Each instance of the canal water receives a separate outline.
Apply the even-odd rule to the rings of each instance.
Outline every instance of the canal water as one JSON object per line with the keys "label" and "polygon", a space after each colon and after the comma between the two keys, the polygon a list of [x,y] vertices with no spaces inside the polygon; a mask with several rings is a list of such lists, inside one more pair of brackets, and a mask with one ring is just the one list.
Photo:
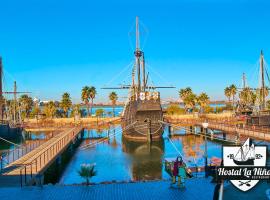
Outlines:
{"label": "canal water", "polygon": [[[175,148],[176,147],[181,153],[185,159],[186,163],[190,166],[203,166],[204,162],[204,136],[185,135],[185,129],[174,131],[175,136],[171,137],[171,142],[168,138],[168,128],[165,128],[162,141],[154,142],[150,145],[146,143],[130,142],[122,139],[121,127],[119,126],[115,128],[115,135],[111,130],[110,134],[110,138],[104,142],[94,145],[100,139],[108,134],[108,130],[85,130],[84,139],[77,151],[67,166],[59,181],[60,184],[79,184],[86,181],[78,175],[78,171],[83,164],[94,164],[97,172],[97,175],[91,179],[91,182],[96,183],[120,181],[140,181],[145,180],[168,179],[169,175],[164,171],[164,159],[169,158],[175,158],[179,155]],[[212,141],[207,142],[209,158],[216,157],[221,157],[221,143],[217,143]]]}

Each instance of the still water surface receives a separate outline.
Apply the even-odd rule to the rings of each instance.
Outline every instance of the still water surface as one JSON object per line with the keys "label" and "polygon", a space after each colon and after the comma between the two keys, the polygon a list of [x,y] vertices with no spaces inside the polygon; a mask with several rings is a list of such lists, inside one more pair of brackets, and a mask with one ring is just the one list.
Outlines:
{"label": "still water surface", "polygon": [[[81,165],[87,163],[94,163],[97,171],[97,175],[91,179],[92,182],[97,183],[109,181],[121,181],[142,180],[165,179],[169,178],[164,169],[164,158],[175,158],[179,155],[171,143],[168,139],[168,129],[166,128],[163,135],[163,139],[159,142],[153,142],[151,146],[146,143],[129,142],[122,139],[121,130],[120,126],[115,129],[117,130],[115,136],[111,136],[109,140],[90,148],[84,149],[82,147],[92,142],[95,143],[90,137],[101,137],[106,136],[107,132],[106,130],[97,132],[96,130],[85,130],[84,140],[73,157],[60,179],[59,183],[64,184],[72,184],[85,182],[78,174]],[[188,135],[190,136],[183,136],[171,137],[174,144],[184,157],[190,166],[195,164],[199,165],[203,165],[204,161],[204,138],[200,136]],[[208,157],[221,157],[221,144],[210,141],[208,141]],[[176,130],[175,134],[184,134],[185,130]]]}

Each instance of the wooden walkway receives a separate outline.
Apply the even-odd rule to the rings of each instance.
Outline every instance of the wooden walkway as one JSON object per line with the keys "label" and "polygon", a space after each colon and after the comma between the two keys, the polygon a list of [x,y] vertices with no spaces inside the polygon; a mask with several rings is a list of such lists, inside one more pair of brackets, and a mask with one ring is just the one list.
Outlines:
{"label": "wooden walkway", "polygon": [[[270,128],[261,127],[255,126],[248,126],[246,125],[238,126],[230,122],[214,120],[208,119],[208,128],[210,129],[214,129],[223,131],[230,134],[235,135],[235,137],[245,136],[256,139],[264,140],[266,141],[270,141]],[[199,126],[201,127],[203,122],[206,120],[202,119],[198,118],[199,119],[185,119],[173,120],[167,119],[168,122],[178,126],[186,127],[191,126]]]}
{"label": "wooden walkway", "polygon": [[24,176],[24,180],[26,184],[26,177],[36,177],[36,175],[43,174],[46,170],[57,158],[60,155],[66,150],[70,143],[74,141],[77,137],[79,133],[83,130],[81,127],[76,127],[64,130],[52,138],[35,149],[7,166],[4,171],[0,177],[0,185],[5,185],[1,183],[1,178],[6,177],[20,177],[21,180]]}

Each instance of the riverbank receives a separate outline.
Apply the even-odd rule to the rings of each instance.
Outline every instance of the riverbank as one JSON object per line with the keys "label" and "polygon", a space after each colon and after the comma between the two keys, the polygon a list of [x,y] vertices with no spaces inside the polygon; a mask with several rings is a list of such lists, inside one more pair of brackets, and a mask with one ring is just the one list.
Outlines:
{"label": "riverbank", "polygon": [[177,114],[171,115],[165,114],[165,119],[177,120],[186,119],[197,119],[201,117],[211,119],[226,119],[231,118],[233,117],[233,113],[231,112],[227,112],[223,113],[216,113],[218,114],[212,113],[200,115],[197,114],[199,113],[187,114]]}
{"label": "riverbank", "polygon": [[24,120],[24,130],[27,131],[31,132],[38,131],[50,131],[61,130],[65,128],[77,126],[81,126],[85,128],[100,128],[105,127],[110,125],[108,124],[119,124],[122,118],[118,117],[87,117],[85,118],[81,118],[77,119],[73,118],[61,118],[45,119],[41,120],[33,119],[28,119]]}

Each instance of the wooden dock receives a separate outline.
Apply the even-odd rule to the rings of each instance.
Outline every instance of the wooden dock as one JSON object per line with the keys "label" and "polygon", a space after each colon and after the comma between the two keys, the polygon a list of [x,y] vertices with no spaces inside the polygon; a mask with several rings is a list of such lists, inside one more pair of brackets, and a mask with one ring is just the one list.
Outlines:
{"label": "wooden dock", "polygon": [[0,177],[0,186],[19,185],[17,184],[24,185],[28,185],[37,184],[38,180],[41,185],[42,183],[42,175],[46,170],[68,147],[72,143],[76,140],[79,134],[83,131],[83,127],[75,127],[73,128],[64,130],[55,136],[32,151],[28,153],[19,159],[13,162],[6,167]]}
{"label": "wooden dock", "polygon": [[[207,119],[208,123],[208,128],[210,129],[214,129],[223,131],[230,134],[235,135],[235,137],[246,136],[251,138],[263,140],[268,141],[270,141],[270,128],[255,126],[251,126],[245,125],[239,126],[229,121],[223,121],[213,120]],[[202,123],[206,121],[203,119],[198,118],[196,119],[189,119],[175,120],[173,121],[167,120],[168,122],[180,127],[198,126],[202,127]]]}

